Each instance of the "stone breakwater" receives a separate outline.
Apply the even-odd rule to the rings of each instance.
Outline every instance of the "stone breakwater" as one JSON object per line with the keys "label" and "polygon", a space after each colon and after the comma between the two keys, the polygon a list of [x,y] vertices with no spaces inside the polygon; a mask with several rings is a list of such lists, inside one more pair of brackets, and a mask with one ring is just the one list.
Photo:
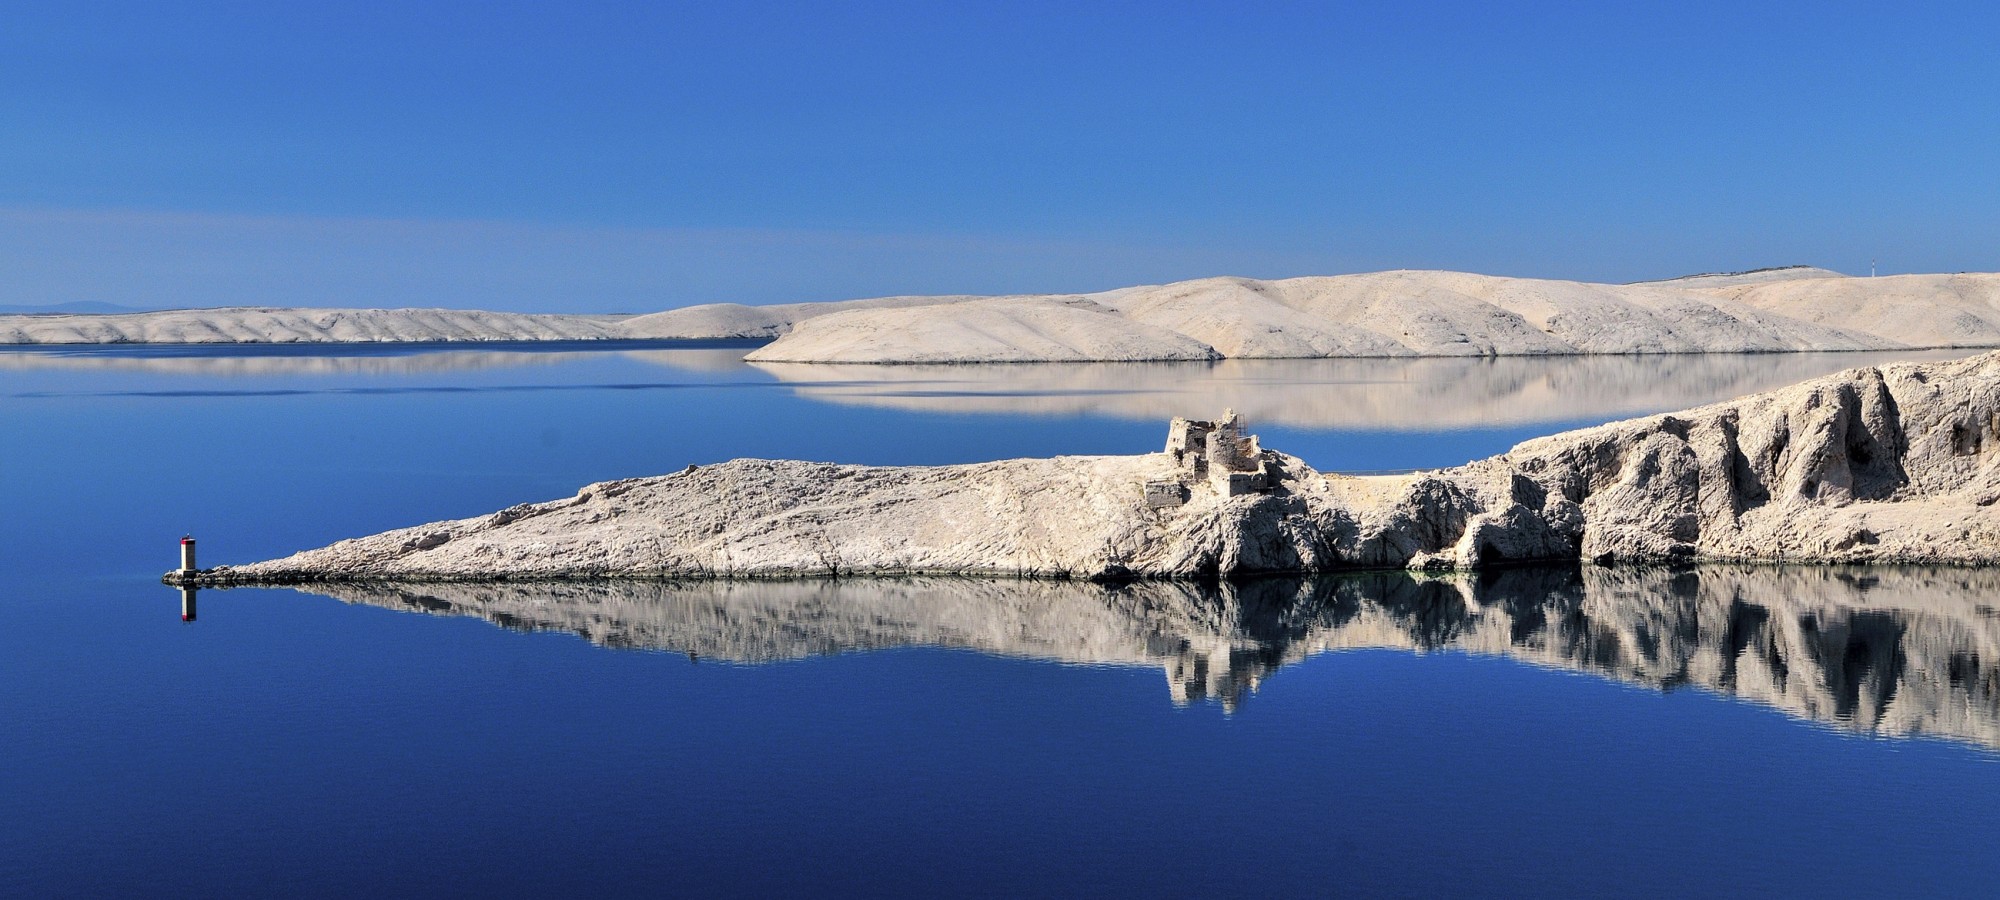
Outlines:
{"label": "stone breakwater", "polygon": [[[276,560],[166,576],[169,582],[207,585],[308,582],[545,580],[608,577],[817,577],[933,573],[1103,579],[1192,577],[1380,568],[1465,569],[1533,561],[1585,560],[1605,564],[1693,561],[2000,564],[2000,352],[1957,361],[1863,368],[1688,411],[1629,420],[1529,441],[1500,456],[1449,469],[1400,476],[1356,477],[1319,473],[1292,456],[1263,448],[1233,423],[1175,423],[1181,446],[1150,455],[1011,460],[941,467],[876,467],[746,458],[663,476],[593,484],[572,497],[349,540]],[[1187,436],[1196,432],[1230,458],[1211,462]]]}

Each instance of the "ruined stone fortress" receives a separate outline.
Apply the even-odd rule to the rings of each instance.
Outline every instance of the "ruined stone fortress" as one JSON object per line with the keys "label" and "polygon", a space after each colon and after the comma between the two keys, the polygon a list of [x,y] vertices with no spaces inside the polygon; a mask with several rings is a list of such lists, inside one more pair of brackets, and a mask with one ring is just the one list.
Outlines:
{"label": "ruined stone fortress", "polygon": [[1148,506],[1156,509],[1182,506],[1189,498],[1191,489],[1206,485],[1220,496],[1229,497],[1266,491],[1270,485],[1266,456],[1256,436],[1243,434],[1242,422],[1232,408],[1217,422],[1193,420],[1177,417],[1171,421],[1166,450],[1178,469],[1176,479],[1146,482],[1145,497]]}

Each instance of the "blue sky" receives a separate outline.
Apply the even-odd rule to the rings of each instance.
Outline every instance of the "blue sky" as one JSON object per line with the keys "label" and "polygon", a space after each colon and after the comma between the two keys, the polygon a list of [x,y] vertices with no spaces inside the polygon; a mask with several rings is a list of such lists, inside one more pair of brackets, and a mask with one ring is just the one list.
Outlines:
{"label": "blue sky", "polygon": [[768,302],[898,293],[1087,290],[1216,274],[1274,277],[1411,267],[1614,281],[1799,262],[1859,271],[2000,270],[2000,6],[1981,3],[1739,3],[1008,3],[1004,4],[14,3],[0,23],[0,272],[0,303],[430,305],[627,311],[712,301]]}

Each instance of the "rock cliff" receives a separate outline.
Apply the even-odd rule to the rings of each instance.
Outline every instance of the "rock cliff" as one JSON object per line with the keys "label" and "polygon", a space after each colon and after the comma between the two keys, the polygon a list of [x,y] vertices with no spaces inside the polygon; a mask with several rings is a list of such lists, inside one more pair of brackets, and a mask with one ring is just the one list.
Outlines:
{"label": "rock cliff", "polygon": [[1957,361],[1862,368],[1694,410],[1625,421],[1526,442],[1500,456],[1450,469],[1399,476],[1357,477],[1322,474],[1249,438],[1228,445],[1252,456],[1226,465],[1236,480],[1217,480],[1213,462],[1182,450],[1140,456],[1027,459],[942,467],[877,467],[749,459],[585,487],[573,497],[355,539],[273,561],[210,570],[187,580],[205,584],[318,581],[823,576],[941,573],[1121,579],[1399,567],[1447,569],[1547,560],[1641,563],[1695,560],[1996,564],[2000,552],[2000,352]]}

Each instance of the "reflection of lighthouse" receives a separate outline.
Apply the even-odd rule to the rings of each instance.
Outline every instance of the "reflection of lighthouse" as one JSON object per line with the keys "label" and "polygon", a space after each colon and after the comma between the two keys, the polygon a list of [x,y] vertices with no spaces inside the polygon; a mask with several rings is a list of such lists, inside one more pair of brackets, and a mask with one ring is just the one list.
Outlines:
{"label": "reflection of lighthouse", "polygon": [[196,596],[198,592],[196,588],[184,585],[181,589],[181,621],[186,622],[194,622],[196,618]]}

